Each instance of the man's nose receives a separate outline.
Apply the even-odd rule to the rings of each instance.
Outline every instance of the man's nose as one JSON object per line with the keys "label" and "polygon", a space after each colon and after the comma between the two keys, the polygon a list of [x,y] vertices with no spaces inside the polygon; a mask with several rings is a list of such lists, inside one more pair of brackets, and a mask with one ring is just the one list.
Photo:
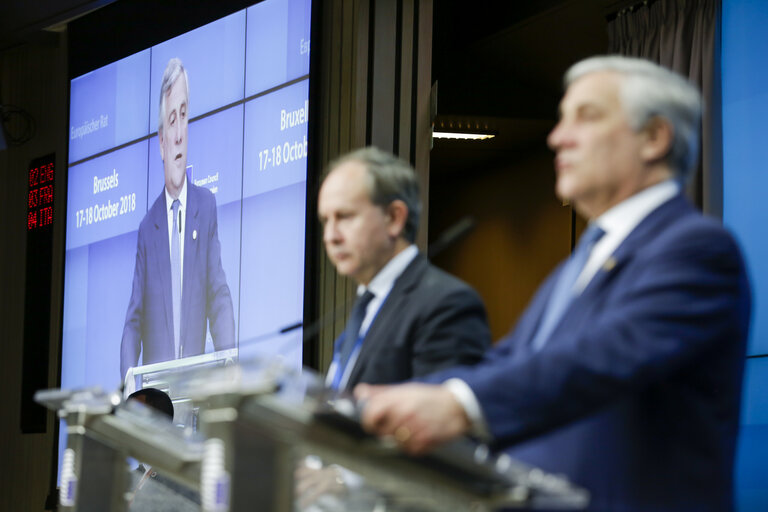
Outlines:
{"label": "man's nose", "polygon": [[337,242],[340,238],[338,230],[336,224],[331,220],[329,220],[324,224],[323,239],[326,244]]}
{"label": "man's nose", "polygon": [[574,131],[572,125],[561,119],[555,126],[549,134],[547,138],[547,143],[550,149],[557,151],[563,147],[571,145],[574,141]]}
{"label": "man's nose", "polygon": [[555,125],[555,126],[549,134],[547,138],[547,143],[550,149],[555,150],[562,144],[562,135],[563,131],[562,120]]}
{"label": "man's nose", "polygon": [[174,128],[174,141],[177,145],[178,144],[183,141],[183,134],[184,130],[182,128],[181,123],[177,123],[175,127]]}

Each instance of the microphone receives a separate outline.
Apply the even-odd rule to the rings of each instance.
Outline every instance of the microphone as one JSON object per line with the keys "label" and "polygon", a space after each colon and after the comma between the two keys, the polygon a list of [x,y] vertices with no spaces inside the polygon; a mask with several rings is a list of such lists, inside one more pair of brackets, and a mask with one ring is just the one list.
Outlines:
{"label": "microphone", "polygon": [[[341,319],[346,312],[346,307],[338,307],[333,310],[326,313],[306,326],[302,335],[302,344],[316,336],[321,329],[332,319],[337,320]],[[294,323],[286,325],[274,331],[267,332],[247,340],[245,346],[276,338],[289,333],[305,326],[304,322],[299,321]]]}
{"label": "microphone", "polygon": [[[442,233],[427,249],[427,254],[430,259],[447,249],[474,229],[477,223],[472,216],[465,216]],[[346,315],[346,305],[342,305],[326,313],[307,325],[303,332],[302,339],[303,344],[314,338],[327,323],[332,320],[338,320]],[[304,322],[300,321],[284,326],[276,330],[256,336],[246,342],[246,346],[276,338],[305,326]]]}
{"label": "microphone", "polygon": [[428,257],[430,260],[439,254],[465,236],[475,228],[476,222],[472,216],[465,216],[442,233],[428,248]]}

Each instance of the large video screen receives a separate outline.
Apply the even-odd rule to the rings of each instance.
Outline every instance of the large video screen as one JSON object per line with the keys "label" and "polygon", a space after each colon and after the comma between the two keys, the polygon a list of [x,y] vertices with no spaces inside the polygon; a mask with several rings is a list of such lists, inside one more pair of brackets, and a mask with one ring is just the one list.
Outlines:
{"label": "large video screen", "polygon": [[61,388],[95,386],[115,390],[125,379],[129,369],[221,351],[275,358],[299,369],[302,358],[301,329],[272,337],[280,328],[302,321],[303,311],[311,0],[266,0],[71,80]]}

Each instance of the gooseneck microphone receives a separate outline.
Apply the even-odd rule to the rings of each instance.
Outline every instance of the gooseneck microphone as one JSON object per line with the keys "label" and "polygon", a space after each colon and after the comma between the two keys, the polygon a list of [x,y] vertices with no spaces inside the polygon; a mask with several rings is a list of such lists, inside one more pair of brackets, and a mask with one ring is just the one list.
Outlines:
{"label": "gooseneck microphone", "polygon": [[432,259],[457,242],[471,232],[476,227],[476,222],[472,216],[465,216],[455,223],[449,228],[442,232],[440,236],[429,246],[427,253],[429,259]]}
{"label": "gooseneck microphone", "polygon": [[[476,222],[472,216],[465,216],[444,231],[427,249],[428,258],[431,259],[463,238],[476,227]],[[307,325],[303,333],[302,340],[303,344],[316,336],[323,327],[331,320],[338,320],[346,315],[346,304],[326,313]],[[271,332],[260,335],[250,339],[245,345],[250,345],[286,334],[304,326],[303,321],[298,321]]]}

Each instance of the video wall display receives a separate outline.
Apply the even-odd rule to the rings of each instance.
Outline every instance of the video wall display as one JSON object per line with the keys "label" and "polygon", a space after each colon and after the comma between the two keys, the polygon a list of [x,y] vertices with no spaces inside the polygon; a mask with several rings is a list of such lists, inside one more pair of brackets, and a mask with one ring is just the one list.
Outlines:
{"label": "video wall display", "polygon": [[128,368],[235,348],[243,355],[277,358],[299,369],[302,358],[302,330],[270,337],[270,333],[303,320],[306,192],[311,0],[267,0],[71,80],[62,365],[62,389],[95,385],[114,390],[124,381]]}

